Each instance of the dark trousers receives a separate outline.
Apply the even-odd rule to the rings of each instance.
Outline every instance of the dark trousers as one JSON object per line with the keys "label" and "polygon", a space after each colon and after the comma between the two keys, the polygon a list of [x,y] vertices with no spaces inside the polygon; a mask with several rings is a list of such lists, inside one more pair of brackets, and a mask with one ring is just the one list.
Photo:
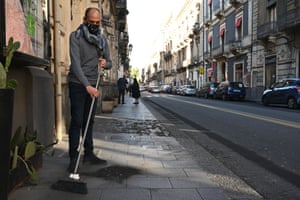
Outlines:
{"label": "dark trousers", "polygon": [[119,89],[118,103],[120,104],[121,103],[121,99],[123,104],[124,103],[125,89]]}
{"label": "dark trousers", "polygon": [[[80,135],[83,136],[87,120],[91,105],[92,99],[88,93],[83,85],[69,82],[69,94],[71,106],[71,122],[69,130],[69,155],[71,160],[77,159],[78,153],[78,148],[80,140]],[[97,101],[95,101],[92,114],[90,120],[84,145],[84,151],[85,155],[93,154],[93,127]]]}

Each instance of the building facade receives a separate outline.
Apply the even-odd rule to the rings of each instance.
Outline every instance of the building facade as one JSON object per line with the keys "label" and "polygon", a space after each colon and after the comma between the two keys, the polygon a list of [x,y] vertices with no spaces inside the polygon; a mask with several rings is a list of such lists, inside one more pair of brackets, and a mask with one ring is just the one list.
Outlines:
{"label": "building facade", "polygon": [[18,0],[6,0],[0,2],[0,55],[1,63],[5,58],[4,50],[10,37],[21,43],[21,47],[13,58],[12,66],[9,73],[9,78],[15,78],[19,83],[15,93],[13,129],[15,131],[18,126],[27,127],[29,131],[37,131],[39,139],[45,143],[50,143],[56,138],[60,140],[63,134],[67,133],[70,113],[69,108],[69,102],[67,82],[67,76],[70,64],[69,55],[69,35],[73,31],[83,22],[84,12],[87,7],[96,7],[101,10],[102,18],[101,28],[103,33],[107,38],[110,50],[113,65],[112,69],[105,72],[104,83],[101,87],[102,92],[112,91],[116,91],[116,82],[118,78],[129,70],[128,47],[129,37],[127,31],[127,22],[126,17],[128,13],[126,0],[91,0],[87,1],[75,0],[71,1],[55,0],[26,0],[22,1]]}
{"label": "building facade", "polygon": [[251,100],[259,101],[263,90],[279,79],[287,77],[300,77],[299,62],[300,58],[299,47],[299,35],[295,32],[300,26],[299,16],[300,14],[300,2],[296,0],[291,0],[287,1],[281,0],[214,0],[192,1],[187,1],[182,8],[168,20],[165,26],[165,33],[164,38],[168,39],[164,47],[160,50],[161,54],[160,62],[164,73],[164,82],[171,85],[176,85],[191,84],[199,88],[206,82],[219,82],[227,80],[234,81],[242,81],[245,85],[247,89],[246,99]]}

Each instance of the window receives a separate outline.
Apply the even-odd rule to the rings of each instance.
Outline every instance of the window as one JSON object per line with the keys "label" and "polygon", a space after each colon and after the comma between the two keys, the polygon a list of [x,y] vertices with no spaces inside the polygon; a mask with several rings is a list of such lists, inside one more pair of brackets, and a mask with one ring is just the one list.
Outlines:
{"label": "window", "polygon": [[186,54],[187,48],[185,46],[182,51],[182,57],[183,61],[186,60]]}
{"label": "window", "polygon": [[239,40],[239,42],[242,38],[242,17],[238,17],[240,18],[237,18],[235,23],[236,29],[236,40]]}
{"label": "window", "polygon": [[270,30],[275,30],[276,28],[277,16],[276,9],[277,11],[276,6],[276,4],[271,5],[273,6],[268,7],[268,18],[270,26]]}
{"label": "window", "polygon": [[236,64],[235,67],[235,81],[236,81],[239,82],[237,81],[242,82],[243,80],[243,65],[241,64]]}
{"label": "window", "polygon": [[224,43],[225,39],[224,41],[225,35],[225,26],[220,28],[220,34],[219,32],[220,36],[221,39],[220,40],[220,45],[223,49],[224,47]]}

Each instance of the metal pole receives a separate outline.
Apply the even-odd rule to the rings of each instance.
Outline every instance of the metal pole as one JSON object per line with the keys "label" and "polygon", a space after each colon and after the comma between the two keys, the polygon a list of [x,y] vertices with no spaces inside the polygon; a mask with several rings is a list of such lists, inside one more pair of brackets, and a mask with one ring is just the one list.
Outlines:
{"label": "metal pole", "polygon": [[61,141],[62,139],[62,132],[63,128],[62,121],[62,96],[61,75],[61,70],[59,58],[61,54],[60,47],[61,47],[60,38],[60,32],[59,28],[60,20],[58,16],[60,11],[59,0],[53,0],[53,10],[54,30],[53,38],[54,40],[54,61],[55,81],[55,96],[56,104],[55,102],[56,116],[56,135],[58,140]]}

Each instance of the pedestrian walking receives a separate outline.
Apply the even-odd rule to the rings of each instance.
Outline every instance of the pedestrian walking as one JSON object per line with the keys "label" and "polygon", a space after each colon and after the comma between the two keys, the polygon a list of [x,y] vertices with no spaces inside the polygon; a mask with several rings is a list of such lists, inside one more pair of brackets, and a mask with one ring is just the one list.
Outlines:
{"label": "pedestrian walking", "polygon": [[[69,131],[69,153],[70,161],[68,169],[70,173],[74,173],[77,158],[78,156],[78,147],[80,140],[80,135],[84,132],[89,112],[91,106],[92,98],[97,98],[99,95],[99,91],[96,87],[96,83],[98,78],[98,73],[99,67],[108,69],[112,66],[110,58],[109,49],[106,39],[102,34],[100,28],[101,16],[100,9],[91,7],[86,9],[82,24],[78,28],[70,34],[70,61],[71,59],[70,71],[68,77],[69,95],[71,107],[71,121]],[[94,149],[93,142],[93,126],[95,114],[95,110],[97,106],[96,101],[92,109],[93,110],[88,127],[86,137],[84,143],[84,152],[83,163],[100,164],[105,164],[106,161],[97,157],[92,150]]]}
{"label": "pedestrian walking", "polygon": [[117,83],[118,87],[119,94],[118,99],[118,101],[119,105],[120,104],[122,100],[122,104],[126,103],[124,101],[125,92],[128,82],[125,76],[124,74],[124,76],[119,78]]}
{"label": "pedestrian walking", "polygon": [[133,84],[131,86],[132,97],[135,99],[134,104],[139,104],[139,100],[140,94],[139,85],[136,78],[133,79]]}

